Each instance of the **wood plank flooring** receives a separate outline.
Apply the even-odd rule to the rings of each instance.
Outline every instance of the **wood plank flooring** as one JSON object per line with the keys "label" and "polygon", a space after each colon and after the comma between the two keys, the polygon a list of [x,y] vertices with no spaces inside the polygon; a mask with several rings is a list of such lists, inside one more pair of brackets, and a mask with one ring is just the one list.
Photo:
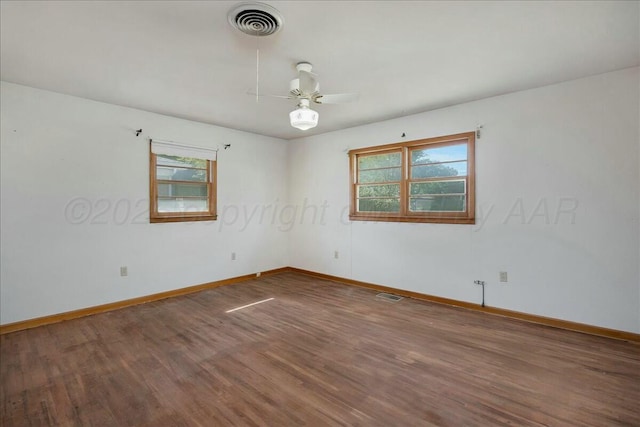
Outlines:
{"label": "wood plank flooring", "polygon": [[[501,426],[640,426],[640,345],[562,330],[411,299],[391,303],[375,297],[376,292],[291,273],[287,273],[2,336],[0,340],[1,426]],[[273,300],[230,313],[224,311],[268,298]]]}

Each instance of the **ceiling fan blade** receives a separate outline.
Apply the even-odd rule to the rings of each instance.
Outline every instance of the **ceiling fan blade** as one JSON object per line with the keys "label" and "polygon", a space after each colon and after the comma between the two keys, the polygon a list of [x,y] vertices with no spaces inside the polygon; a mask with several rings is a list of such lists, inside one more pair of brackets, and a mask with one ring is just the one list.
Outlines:
{"label": "ceiling fan blade", "polygon": [[320,104],[335,104],[346,103],[356,101],[359,97],[359,93],[344,93],[342,94],[330,94],[320,95],[314,98],[314,102]]}
{"label": "ceiling fan blade", "polygon": [[312,73],[300,69],[299,74],[299,79],[300,91],[305,94],[312,94],[318,91],[319,86]]}
{"label": "ceiling fan blade", "polygon": [[282,95],[262,94],[258,94],[255,92],[251,91],[247,91],[246,93],[247,95],[256,96],[261,97],[259,98],[266,97],[272,98],[291,99],[296,99],[296,97],[291,95]]}

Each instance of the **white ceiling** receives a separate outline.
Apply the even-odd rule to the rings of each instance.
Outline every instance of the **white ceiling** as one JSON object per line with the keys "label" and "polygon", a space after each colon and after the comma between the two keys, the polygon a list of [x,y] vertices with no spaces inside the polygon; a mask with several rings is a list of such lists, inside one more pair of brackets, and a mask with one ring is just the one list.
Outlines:
{"label": "white ceiling", "polygon": [[[639,3],[635,1],[576,2],[526,1],[522,2],[332,1],[266,1],[281,12],[285,21],[280,33],[259,39],[239,32],[227,23],[227,13],[238,1],[68,1],[2,1],[0,5],[1,76],[2,80],[96,100],[286,139],[331,131],[632,66],[640,65]],[[313,63],[323,93],[358,92],[361,99],[354,104],[317,106],[321,121],[317,127],[305,132],[289,127],[287,113],[295,108],[295,101],[262,98],[259,103],[245,92],[256,89],[256,46],[260,44],[260,93],[287,94],[289,80],[295,77],[295,63],[305,60]]]}

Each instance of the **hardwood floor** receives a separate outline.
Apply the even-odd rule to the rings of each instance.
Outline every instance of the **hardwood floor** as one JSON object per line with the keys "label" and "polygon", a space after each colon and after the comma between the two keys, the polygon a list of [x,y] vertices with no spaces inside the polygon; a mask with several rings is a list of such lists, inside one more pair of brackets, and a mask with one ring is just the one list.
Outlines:
{"label": "hardwood floor", "polygon": [[[0,425],[5,426],[332,426],[491,426],[506,425],[529,426],[640,426],[640,345],[567,331],[411,299],[390,303],[375,297],[376,291],[338,284],[291,272],[179,297],[0,336],[1,412]],[[229,309],[269,298],[275,299],[226,314]]]}

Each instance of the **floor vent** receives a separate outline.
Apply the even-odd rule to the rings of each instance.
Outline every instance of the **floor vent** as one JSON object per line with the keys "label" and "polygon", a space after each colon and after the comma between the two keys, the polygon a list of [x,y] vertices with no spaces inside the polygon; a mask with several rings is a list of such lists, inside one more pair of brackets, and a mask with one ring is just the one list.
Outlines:
{"label": "floor vent", "polygon": [[376,297],[390,302],[396,302],[401,300],[404,298],[399,296],[387,293],[380,293],[376,295]]}

